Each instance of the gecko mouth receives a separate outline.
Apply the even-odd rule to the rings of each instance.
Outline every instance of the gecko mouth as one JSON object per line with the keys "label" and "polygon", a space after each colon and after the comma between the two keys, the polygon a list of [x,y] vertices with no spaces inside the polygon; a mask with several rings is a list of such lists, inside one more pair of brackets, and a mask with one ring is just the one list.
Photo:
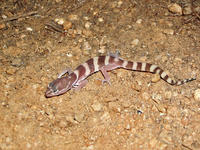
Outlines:
{"label": "gecko mouth", "polygon": [[45,97],[48,98],[55,96],[56,96],[55,93],[52,93],[52,90],[48,88],[46,92],[45,93]]}

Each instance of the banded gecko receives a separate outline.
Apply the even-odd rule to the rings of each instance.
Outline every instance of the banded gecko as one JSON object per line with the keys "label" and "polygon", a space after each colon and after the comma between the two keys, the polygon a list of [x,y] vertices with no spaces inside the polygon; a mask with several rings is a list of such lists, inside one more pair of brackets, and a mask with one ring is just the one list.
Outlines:
{"label": "banded gecko", "polygon": [[[88,81],[87,82],[87,77],[98,71],[100,71],[104,77],[103,83],[104,82],[108,82],[110,85],[110,78],[108,74],[108,71],[115,70],[113,69],[121,68],[129,70],[145,72],[155,73],[159,74],[161,78],[169,84],[172,85],[176,85],[178,86],[194,80],[196,79],[194,78],[190,78],[176,81],[171,79],[166,73],[163,69],[162,69],[156,65],[148,63],[142,62],[135,62],[124,60],[117,55],[119,54],[110,54],[106,56],[101,56],[92,58],[88,60],[84,63],[80,65],[72,72],[71,70],[67,69],[60,74],[59,74],[58,78],[50,83],[47,88],[45,95],[48,98],[55,96],[58,96],[64,93],[73,88],[78,89],[80,89],[86,85]],[[62,76],[66,74],[68,72],[68,76]]]}

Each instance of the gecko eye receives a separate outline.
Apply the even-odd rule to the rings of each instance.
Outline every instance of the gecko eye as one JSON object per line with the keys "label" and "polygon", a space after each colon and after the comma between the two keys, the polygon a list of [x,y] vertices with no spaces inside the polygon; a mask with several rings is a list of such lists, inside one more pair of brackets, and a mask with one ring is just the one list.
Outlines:
{"label": "gecko eye", "polygon": [[55,87],[57,86],[52,86],[51,88],[54,93],[57,93],[58,91],[59,90]]}
{"label": "gecko eye", "polygon": [[48,84],[48,88],[52,88],[54,83],[52,82]]}
{"label": "gecko eye", "polygon": [[54,84],[52,81],[48,86],[49,90],[50,88],[53,93],[57,93],[58,91],[58,90]]}

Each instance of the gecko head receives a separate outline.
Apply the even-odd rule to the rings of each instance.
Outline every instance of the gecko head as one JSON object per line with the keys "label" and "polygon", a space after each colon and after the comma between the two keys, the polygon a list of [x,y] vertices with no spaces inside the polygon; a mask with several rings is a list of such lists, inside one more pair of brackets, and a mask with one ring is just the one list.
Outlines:
{"label": "gecko head", "polygon": [[72,76],[66,76],[68,77],[64,77],[58,78],[50,83],[48,86],[45,94],[46,98],[48,98],[64,94],[66,92],[71,89],[74,82],[73,81],[71,77]]}

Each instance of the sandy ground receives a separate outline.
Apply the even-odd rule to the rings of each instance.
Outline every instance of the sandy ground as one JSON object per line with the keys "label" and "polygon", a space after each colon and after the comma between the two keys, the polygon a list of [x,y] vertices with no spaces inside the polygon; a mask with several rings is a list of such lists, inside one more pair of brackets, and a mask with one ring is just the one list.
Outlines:
{"label": "sandy ground", "polygon": [[[177,0],[175,10],[170,10],[171,1],[157,0],[126,0],[122,1],[106,0],[91,1],[87,0],[70,0],[66,1],[58,0],[51,1],[9,0],[0,2],[0,86],[0,150],[35,149],[41,149],[50,150],[57,149],[61,150],[68,149],[94,150],[101,149],[109,150],[114,149],[126,150],[141,149],[169,149],[196,150],[200,149],[200,84],[199,79],[200,67],[200,0],[194,0],[192,4],[188,1]],[[120,51],[121,57],[127,60],[147,62],[159,65],[173,78],[178,79],[197,77],[195,81],[179,86],[172,86],[161,80],[155,75],[149,73],[129,71],[120,69],[109,72],[112,84],[102,84],[99,79],[103,79],[101,73],[94,74],[88,78],[89,82],[86,87],[78,91],[71,90],[64,95],[48,99],[44,96],[48,83],[55,79],[59,73],[68,67],[73,69],[90,58],[116,51]]]}

